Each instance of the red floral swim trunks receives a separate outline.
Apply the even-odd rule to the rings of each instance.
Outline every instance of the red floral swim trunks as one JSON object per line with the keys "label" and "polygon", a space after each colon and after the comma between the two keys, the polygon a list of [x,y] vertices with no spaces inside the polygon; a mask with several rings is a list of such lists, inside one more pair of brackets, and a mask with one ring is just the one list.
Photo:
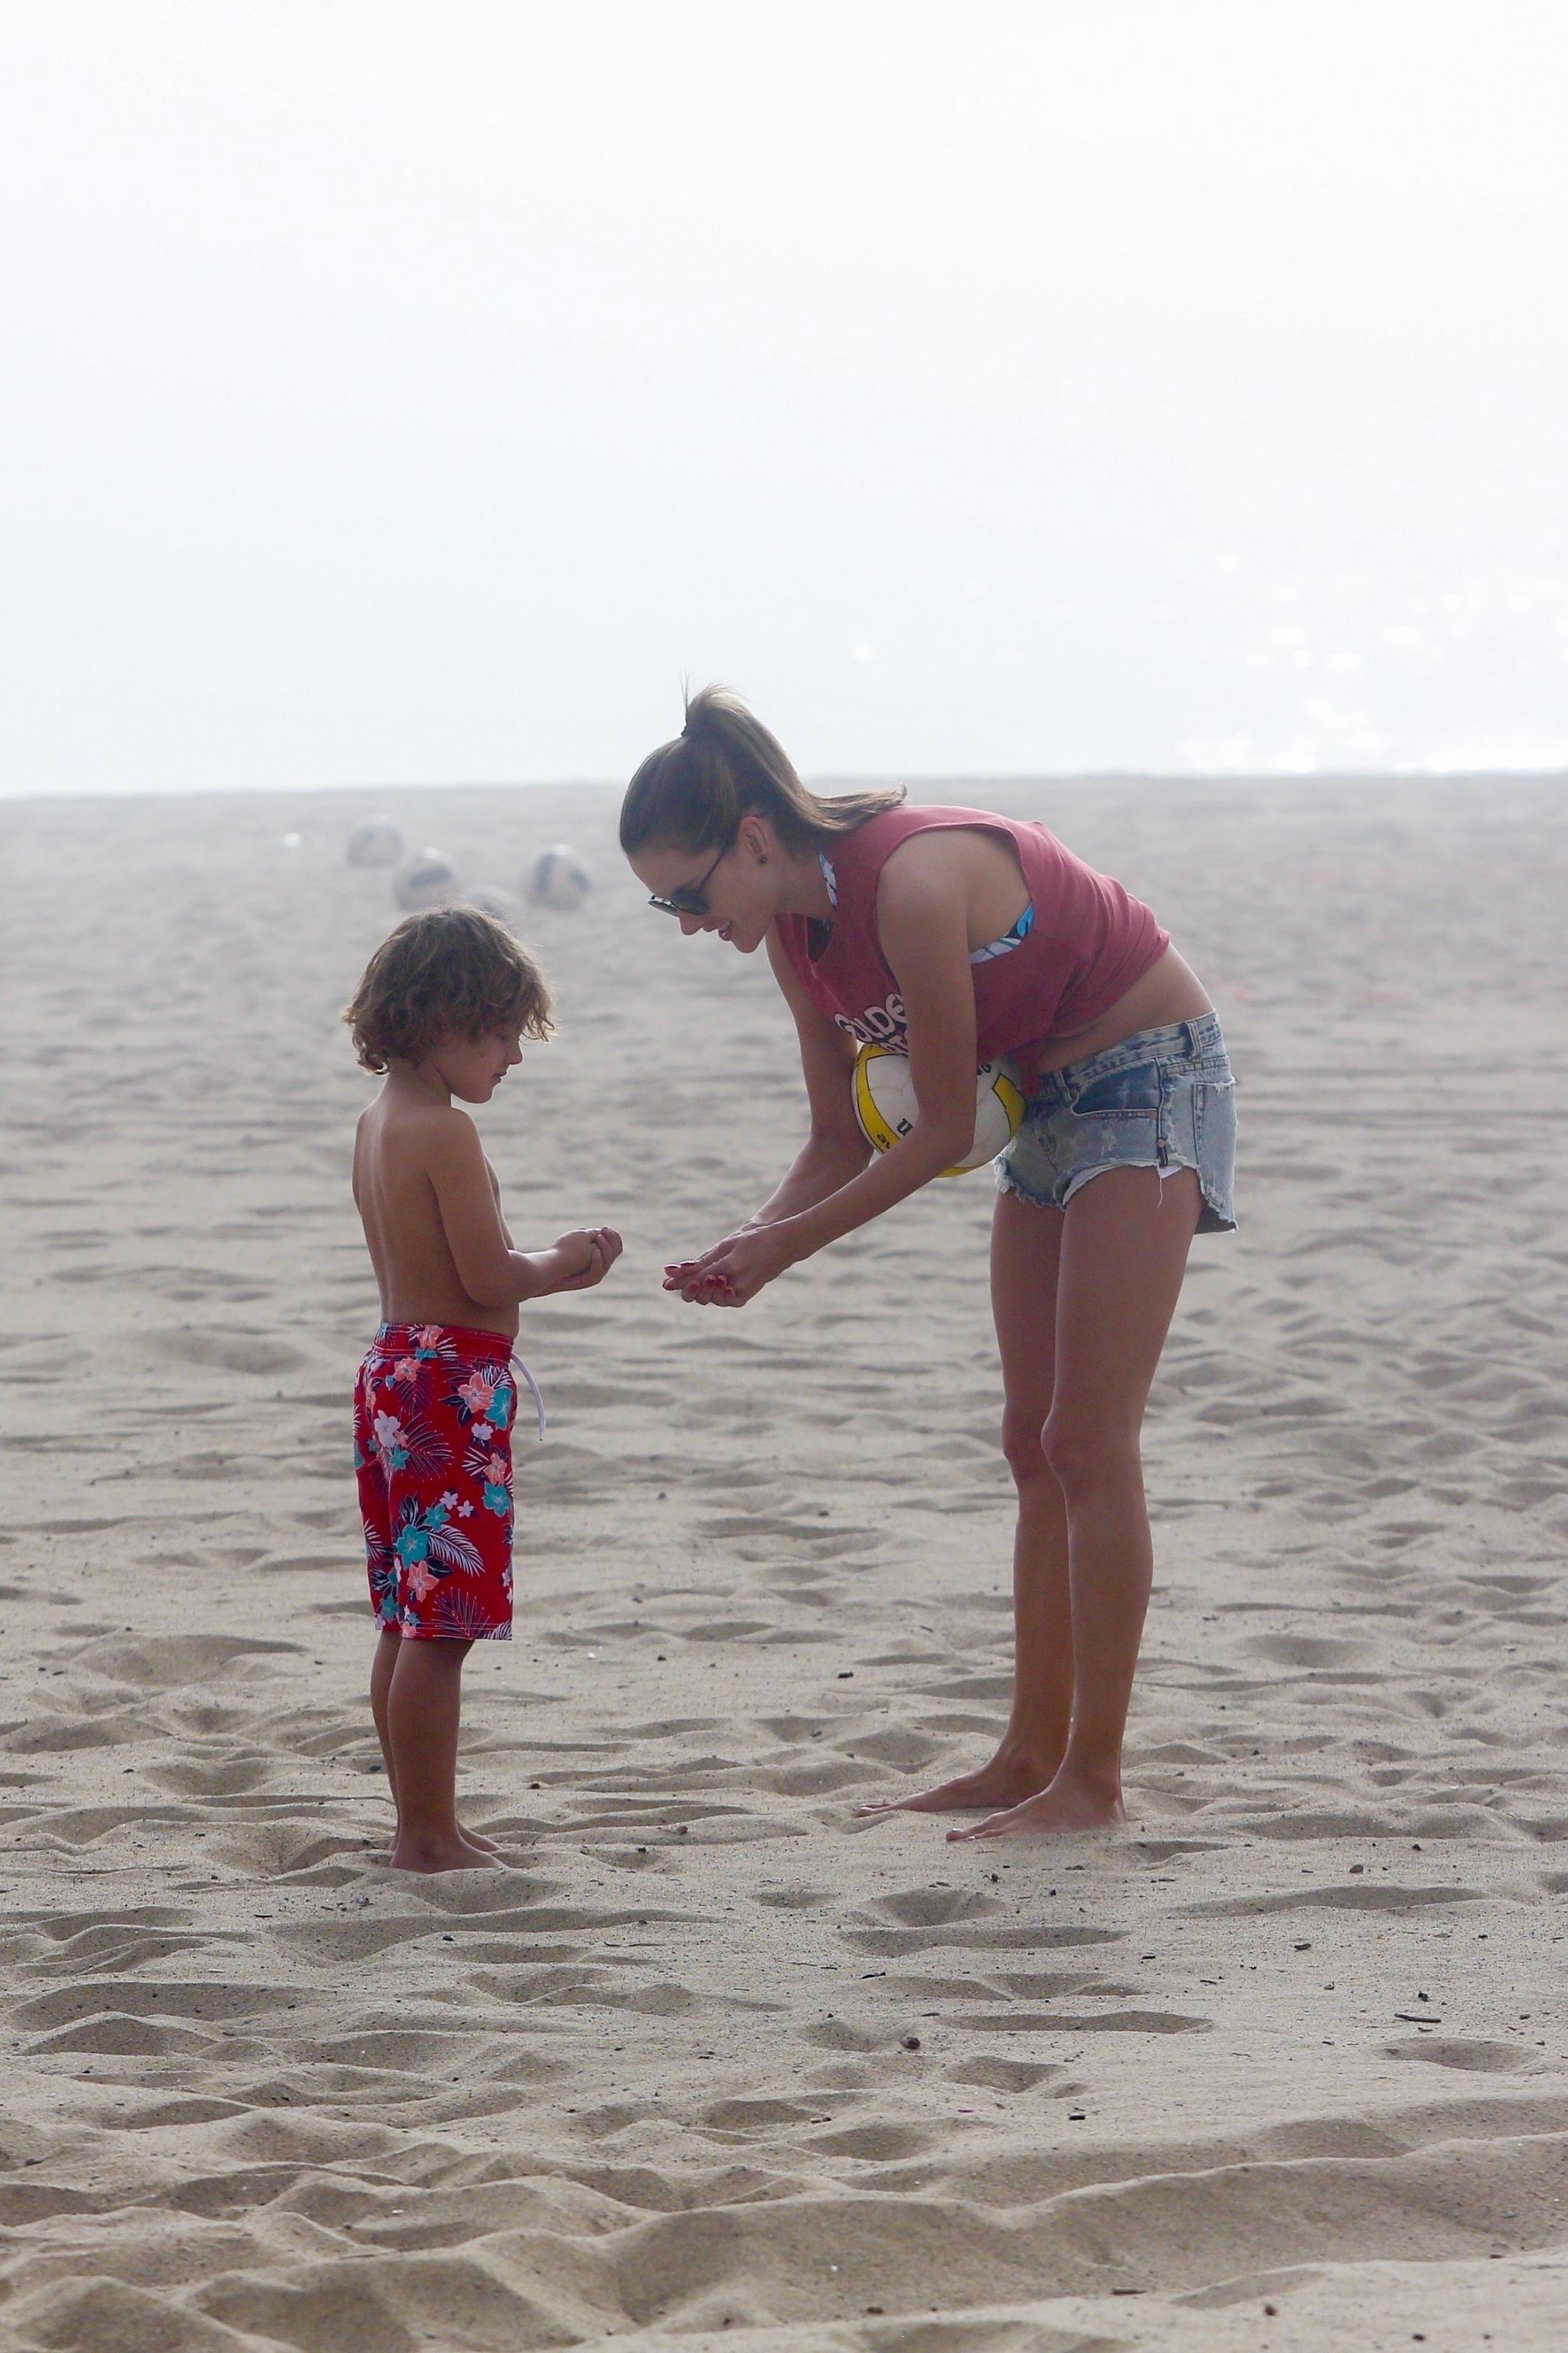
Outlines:
{"label": "red floral swim trunks", "polygon": [[513,1520],[511,1434],[518,1399],[508,1340],[494,1333],[442,1325],[382,1324],[360,1367],[354,1393],[354,1459],[363,1525],[372,1608],[380,1624],[408,1638],[506,1641],[511,1635]]}

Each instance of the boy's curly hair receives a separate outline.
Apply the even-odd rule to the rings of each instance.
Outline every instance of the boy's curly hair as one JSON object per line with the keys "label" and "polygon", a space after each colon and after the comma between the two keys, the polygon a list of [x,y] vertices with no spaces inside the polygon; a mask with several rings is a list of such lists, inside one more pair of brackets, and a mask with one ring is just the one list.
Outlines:
{"label": "boy's curly hair", "polygon": [[484,1031],[518,1032],[542,1042],[552,1031],[552,1005],[542,974],[531,955],[504,925],[474,908],[453,905],[412,914],[400,922],[373,955],[342,1018],[349,1025],[359,1062],[371,1072],[384,1072],[393,1060],[418,1061],[444,1029],[455,1029],[475,1039]]}

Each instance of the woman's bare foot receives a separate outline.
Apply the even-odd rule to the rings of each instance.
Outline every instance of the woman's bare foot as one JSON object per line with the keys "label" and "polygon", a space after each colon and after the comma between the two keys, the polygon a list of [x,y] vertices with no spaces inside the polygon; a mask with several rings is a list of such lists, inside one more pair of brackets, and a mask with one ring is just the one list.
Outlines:
{"label": "woman's bare foot", "polygon": [[434,1873],[447,1871],[495,1867],[496,1857],[468,1843],[455,1826],[450,1833],[416,1839],[400,1832],[390,1857],[391,1867],[424,1873]]}
{"label": "woman's bare foot", "polygon": [[1119,1784],[1058,1773],[1047,1788],[977,1825],[947,1832],[949,1842],[994,1839],[1020,1835],[1053,1835],[1114,1827],[1126,1823],[1127,1814]]}
{"label": "woman's bare foot", "polygon": [[972,1773],[905,1797],[862,1803],[852,1810],[857,1818],[879,1817],[898,1810],[941,1811],[1013,1809],[1049,1786],[1058,1759],[1031,1758],[1000,1750],[985,1766]]}

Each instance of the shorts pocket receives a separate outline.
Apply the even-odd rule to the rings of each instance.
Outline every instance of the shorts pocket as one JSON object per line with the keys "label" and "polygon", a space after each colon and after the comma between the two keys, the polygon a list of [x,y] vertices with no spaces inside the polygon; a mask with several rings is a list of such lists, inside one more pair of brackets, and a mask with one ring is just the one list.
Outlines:
{"label": "shorts pocket", "polygon": [[1086,1118],[1147,1117],[1162,1110],[1163,1100],[1163,1073],[1159,1060],[1150,1059],[1079,1080],[1070,1067],[1060,1074],[1067,1089],[1069,1108],[1076,1115]]}
{"label": "shorts pocket", "polygon": [[1237,1119],[1234,1080],[1203,1079],[1194,1088],[1193,1116],[1198,1169],[1206,1195],[1220,1194],[1227,1202],[1233,1191],[1237,1140]]}

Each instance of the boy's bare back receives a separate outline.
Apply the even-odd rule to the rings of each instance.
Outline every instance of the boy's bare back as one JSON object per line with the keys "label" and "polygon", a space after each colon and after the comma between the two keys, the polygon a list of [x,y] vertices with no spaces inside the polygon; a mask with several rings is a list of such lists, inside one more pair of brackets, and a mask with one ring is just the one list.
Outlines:
{"label": "boy's bare back", "polygon": [[472,1122],[456,1103],[484,1103],[521,1060],[522,1036],[543,1039],[552,1029],[549,996],[537,967],[510,933],[477,911],[457,908],[405,918],[373,956],[346,1015],[363,1066],[384,1075],[381,1092],[357,1123],[353,1186],[379,1286],[384,1323],[443,1325],[516,1336],[521,1301],[596,1285],[621,1251],[620,1236],[608,1227],[577,1229],[534,1253],[516,1250],[500,1212],[499,1187]]}
{"label": "boy's bare back", "polygon": [[[513,1247],[500,1210],[499,1187],[472,1121],[459,1108],[415,1095],[394,1071],[357,1124],[353,1187],[379,1287],[384,1322],[447,1324],[516,1336],[519,1320],[516,1292],[507,1299],[504,1261]],[[458,1249],[470,1274],[490,1296],[478,1298],[467,1284],[443,1216],[443,1198],[458,1229]]]}
{"label": "boy's bare back", "polygon": [[537,1253],[516,1250],[501,1212],[499,1187],[471,1119],[449,1099],[454,1079],[470,1100],[485,1100],[504,1071],[521,1058],[516,1036],[449,1042],[438,1074],[432,1060],[415,1066],[394,1063],[374,1103],[360,1116],[354,1150],[353,1191],[379,1285],[384,1322],[447,1324],[516,1336],[521,1301],[596,1285],[620,1251],[620,1237],[610,1228],[578,1229]]}

